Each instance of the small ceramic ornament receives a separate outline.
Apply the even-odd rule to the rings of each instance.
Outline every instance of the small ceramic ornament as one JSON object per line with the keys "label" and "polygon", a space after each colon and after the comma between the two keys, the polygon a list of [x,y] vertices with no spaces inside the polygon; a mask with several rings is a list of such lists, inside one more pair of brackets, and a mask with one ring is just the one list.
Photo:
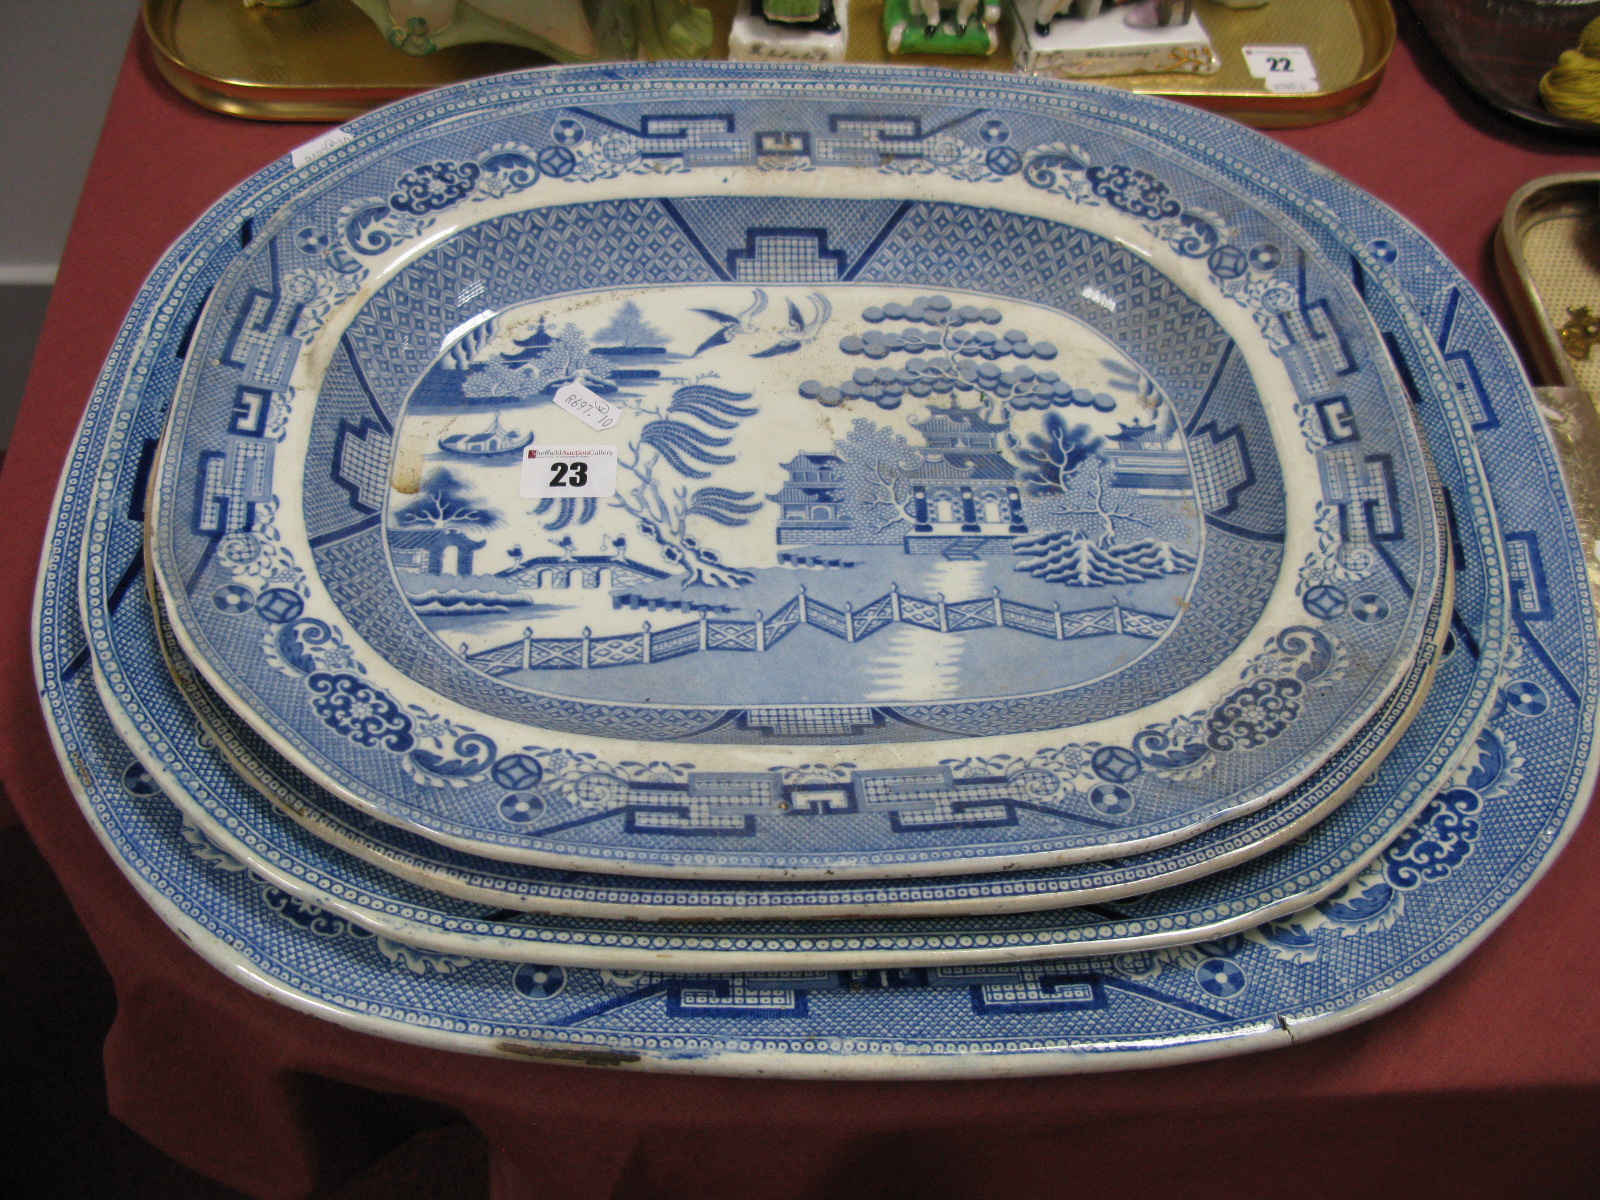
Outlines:
{"label": "small ceramic ornament", "polygon": [[952,2],[937,0],[887,0],[884,6],[884,25],[887,49],[896,54],[925,53],[987,55],[997,48],[999,41],[997,29],[1002,8],[995,0],[956,0]]}
{"label": "small ceramic ornament", "polygon": [[844,60],[848,36],[847,25],[848,5],[830,0],[742,0],[729,33],[729,58],[736,60],[766,60],[820,62]]}
{"label": "small ceramic ornament", "polygon": [[[426,56],[442,48],[469,43],[501,43],[526,47],[565,63],[640,58],[701,58],[709,51],[712,31],[709,13],[682,0],[630,0],[626,4],[576,0],[350,0],[367,15],[395,48],[414,56]],[[264,0],[279,6],[282,0]]]}
{"label": "small ceramic ornament", "polygon": [[1212,74],[1221,67],[1205,29],[1193,11],[1192,0],[1012,0],[1012,44],[1017,71],[1067,79],[1156,72]]}
{"label": "small ceramic ornament", "polygon": [[[1041,0],[1034,14],[1035,31],[1042,35],[1048,35],[1057,16],[1067,14],[1086,21],[1098,16],[1103,9],[1133,4],[1137,0]],[[1157,0],[1150,14],[1155,25],[1186,24],[1193,14],[1193,0]],[[1267,0],[1243,0],[1243,4],[1233,4],[1238,7],[1259,5]]]}

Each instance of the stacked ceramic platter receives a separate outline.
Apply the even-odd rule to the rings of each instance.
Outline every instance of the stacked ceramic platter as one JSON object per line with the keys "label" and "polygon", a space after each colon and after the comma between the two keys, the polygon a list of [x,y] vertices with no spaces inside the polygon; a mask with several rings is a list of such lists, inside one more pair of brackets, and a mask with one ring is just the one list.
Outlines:
{"label": "stacked ceramic platter", "polygon": [[1593,782],[1596,637],[1584,556],[1557,462],[1520,369],[1480,298],[1426,240],[1371,198],[1257,134],[1202,112],[1100,89],[932,70],[659,65],[540,71],[449,88],[369,115],[276,163],[226,197],[164,258],[140,295],[100,381],[62,481],[51,546],[39,588],[37,654],[43,697],[67,772],[98,832],[155,908],[221,969],[277,1000],[368,1031],[465,1050],[674,1070],[870,1077],[1068,1071],[1231,1053],[1320,1033],[1377,1011],[1441,973],[1494,926],[1560,848]]}

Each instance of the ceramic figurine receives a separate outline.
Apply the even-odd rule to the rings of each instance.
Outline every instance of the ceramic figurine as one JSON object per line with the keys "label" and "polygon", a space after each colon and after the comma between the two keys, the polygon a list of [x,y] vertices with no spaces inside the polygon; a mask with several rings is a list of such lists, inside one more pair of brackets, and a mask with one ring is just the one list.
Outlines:
{"label": "ceramic figurine", "polygon": [[526,47],[563,62],[654,58],[702,58],[708,53],[711,42],[710,13],[683,0],[631,0],[625,3],[608,3],[603,0],[350,0],[372,20],[395,48],[413,56],[425,56],[441,48],[468,43],[502,43]]}
{"label": "ceramic figurine", "polygon": [[767,22],[784,27],[801,26],[824,33],[834,33],[839,31],[833,0],[752,0],[751,10],[753,15]]}
{"label": "ceramic figurine", "polygon": [[892,53],[930,53],[987,55],[997,47],[1000,6],[997,0],[886,0],[884,7],[884,25],[888,50]]}
{"label": "ceramic figurine", "polygon": [[[1035,13],[1035,29],[1041,35],[1048,34],[1056,17],[1070,9],[1072,15],[1085,20],[1094,18],[1105,8],[1134,3],[1136,0],[1042,0]],[[1187,23],[1193,13],[1193,0],[1159,0],[1155,11],[1156,23],[1162,26]],[[1253,7],[1267,0],[1245,0]]]}
{"label": "ceramic figurine", "polygon": [[831,0],[741,0],[729,32],[729,57],[736,60],[823,61],[844,61],[847,40],[848,5]]}
{"label": "ceramic figurine", "polygon": [[1220,61],[1201,22],[1194,17],[1192,0],[1013,0],[1014,19],[1010,23],[1015,69],[1028,73],[1067,79],[1128,75],[1147,72],[1209,74],[1219,70]]}
{"label": "ceramic figurine", "polygon": [[1568,307],[1568,319],[1559,331],[1560,340],[1568,355],[1575,360],[1587,361],[1594,345],[1600,342],[1600,320],[1588,305]]}

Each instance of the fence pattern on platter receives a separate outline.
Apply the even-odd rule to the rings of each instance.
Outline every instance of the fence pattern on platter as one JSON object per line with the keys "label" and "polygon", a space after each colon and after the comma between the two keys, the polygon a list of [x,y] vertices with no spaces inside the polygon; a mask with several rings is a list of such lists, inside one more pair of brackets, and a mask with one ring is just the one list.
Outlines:
{"label": "fence pattern on platter", "polygon": [[1153,641],[1164,634],[1175,619],[1113,604],[1104,607],[1063,612],[1058,604],[1047,609],[1004,598],[997,587],[991,597],[959,601],[925,599],[901,593],[898,588],[857,608],[848,602],[840,609],[809,597],[803,587],[769,617],[757,610],[754,621],[721,618],[702,611],[697,620],[657,630],[646,620],[638,632],[594,637],[586,627],[579,637],[537,638],[529,627],[520,639],[474,653],[462,646],[462,655],[470,663],[497,677],[524,670],[583,670],[653,663],[704,651],[764,652],[801,625],[808,625],[847,642],[858,642],[891,625],[902,624],[944,633],[960,633],[985,628],[1007,628],[1058,641],[1123,634]]}

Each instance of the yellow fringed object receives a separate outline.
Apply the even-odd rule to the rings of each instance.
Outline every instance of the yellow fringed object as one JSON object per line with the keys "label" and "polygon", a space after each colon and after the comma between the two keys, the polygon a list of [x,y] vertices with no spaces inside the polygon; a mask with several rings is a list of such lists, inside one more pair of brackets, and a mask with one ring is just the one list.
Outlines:
{"label": "yellow fringed object", "polygon": [[1544,107],[1553,114],[1570,119],[1600,124],[1600,17],[1588,22],[1581,34],[1578,49],[1563,51],[1556,66],[1541,78],[1539,88]]}

